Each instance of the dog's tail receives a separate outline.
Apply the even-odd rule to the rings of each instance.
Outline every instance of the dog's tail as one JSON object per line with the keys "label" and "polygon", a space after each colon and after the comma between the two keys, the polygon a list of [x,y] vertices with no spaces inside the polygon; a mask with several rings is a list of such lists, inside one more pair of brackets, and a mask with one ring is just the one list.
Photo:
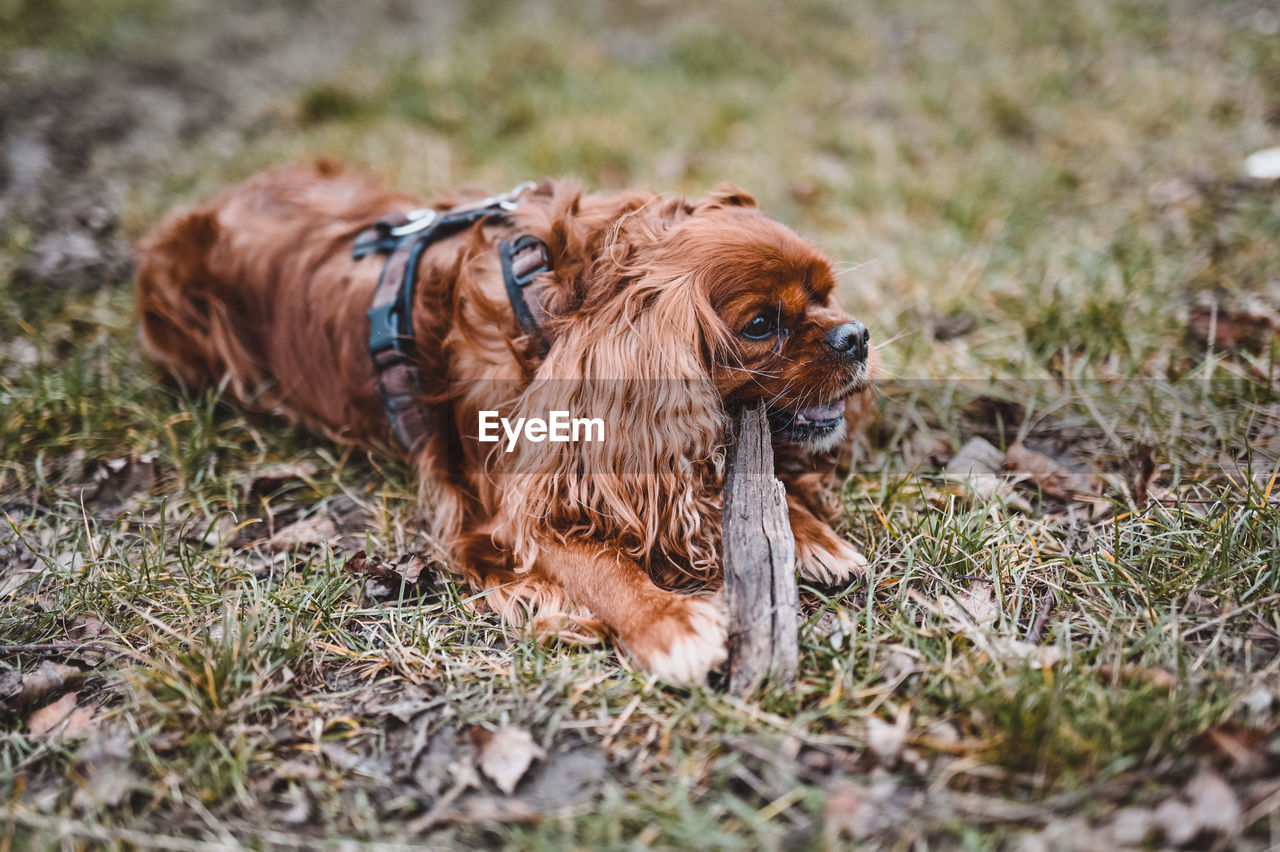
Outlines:
{"label": "dog's tail", "polygon": [[224,282],[216,273],[213,258],[221,237],[217,211],[206,206],[167,219],[138,244],[138,273],[135,297],[144,348],[152,358],[190,388],[227,381],[230,391],[243,402],[260,397],[267,375],[257,366],[251,331],[235,321],[234,282]]}

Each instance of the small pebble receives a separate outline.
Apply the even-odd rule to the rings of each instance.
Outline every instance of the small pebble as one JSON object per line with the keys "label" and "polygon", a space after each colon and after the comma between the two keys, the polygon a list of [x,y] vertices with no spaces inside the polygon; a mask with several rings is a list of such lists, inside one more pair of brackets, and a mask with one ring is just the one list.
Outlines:
{"label": "small pebble", "polygon": [[1268,181],[1280,179],[1280,147],[1259,150],[1247,157],[1244,163],[1244,172],[1247,177],[1257,180]]}

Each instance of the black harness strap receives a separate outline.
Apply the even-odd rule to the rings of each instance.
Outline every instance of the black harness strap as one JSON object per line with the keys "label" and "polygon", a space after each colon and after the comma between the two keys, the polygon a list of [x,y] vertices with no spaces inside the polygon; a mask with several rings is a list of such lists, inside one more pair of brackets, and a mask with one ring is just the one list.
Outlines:
{"label": "black harness strap", "polygon": [[[469,206],[442,211],[428,209],[389,214],[357,236],[352,255],[356,260],[373,253],[388,254],[368,314],[370,325],[369,348],[375,371],[375,382],[392,432],[399,445],[412,456],[422,449],[430,435],[430,426],[418,402],[424,391],[417,362],[412,320],[412,308],[417,267],[424,251],[433,242],[456,233],[486,218],[504,222],[522,194],[534,184],[523,184],[511,192]],[[541,354],[545,356],[550,344],[540,330],[548,315],[541,303],[541,286],[533,286],[538,275],[550,269],[549,255],[543,242],[524,234],[513,242],[502,242],[499,247],[506,290],[522,330],[539,341]]]}
{"label": "black harness strap", "polygon": [[513,241],[503,241],[499,248],[505,287],[514,313],[521,327],[531,338],[538,340],[540,355],[545,358],[549,350],[551,341],[542,328],[549,316],[541,300],[543,285],[536,280],[541,273],[550,270],[550,262],[546,247],[540,240],[526,234]]}

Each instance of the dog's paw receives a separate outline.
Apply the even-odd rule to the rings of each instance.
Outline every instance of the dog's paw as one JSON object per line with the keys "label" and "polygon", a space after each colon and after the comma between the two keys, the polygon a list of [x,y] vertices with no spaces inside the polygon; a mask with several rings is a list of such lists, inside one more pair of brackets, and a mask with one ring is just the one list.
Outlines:
{"label": "dog's paw", "polygon": [[798,572],[805,579],[825,586],[841,587],[865,573],[869,563],[865,556],[850,543],[831,533],[820,538],[808,539],[796,538],[796,559]]}
{"label": "dog's paw", "polygon": [[645,670],[673,683],[682,684],[704,683],[709,673],[727,659],[727,635],[721,608],[709,600],[672,595],[668,604],[643,629],[621,639],[627,650]]}

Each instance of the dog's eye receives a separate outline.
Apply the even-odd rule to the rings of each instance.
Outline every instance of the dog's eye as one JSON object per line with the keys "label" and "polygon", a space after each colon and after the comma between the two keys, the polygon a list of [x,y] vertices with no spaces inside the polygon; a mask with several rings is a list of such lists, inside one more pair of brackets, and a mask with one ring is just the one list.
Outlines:
{"label": "dog's eye", "polygon": [[749,339],[758,340],[766,339],[777,334],[778,330],[776,322],[776,315],[771,313],[762,313],[751,320],[741,331],[741,335]]}

